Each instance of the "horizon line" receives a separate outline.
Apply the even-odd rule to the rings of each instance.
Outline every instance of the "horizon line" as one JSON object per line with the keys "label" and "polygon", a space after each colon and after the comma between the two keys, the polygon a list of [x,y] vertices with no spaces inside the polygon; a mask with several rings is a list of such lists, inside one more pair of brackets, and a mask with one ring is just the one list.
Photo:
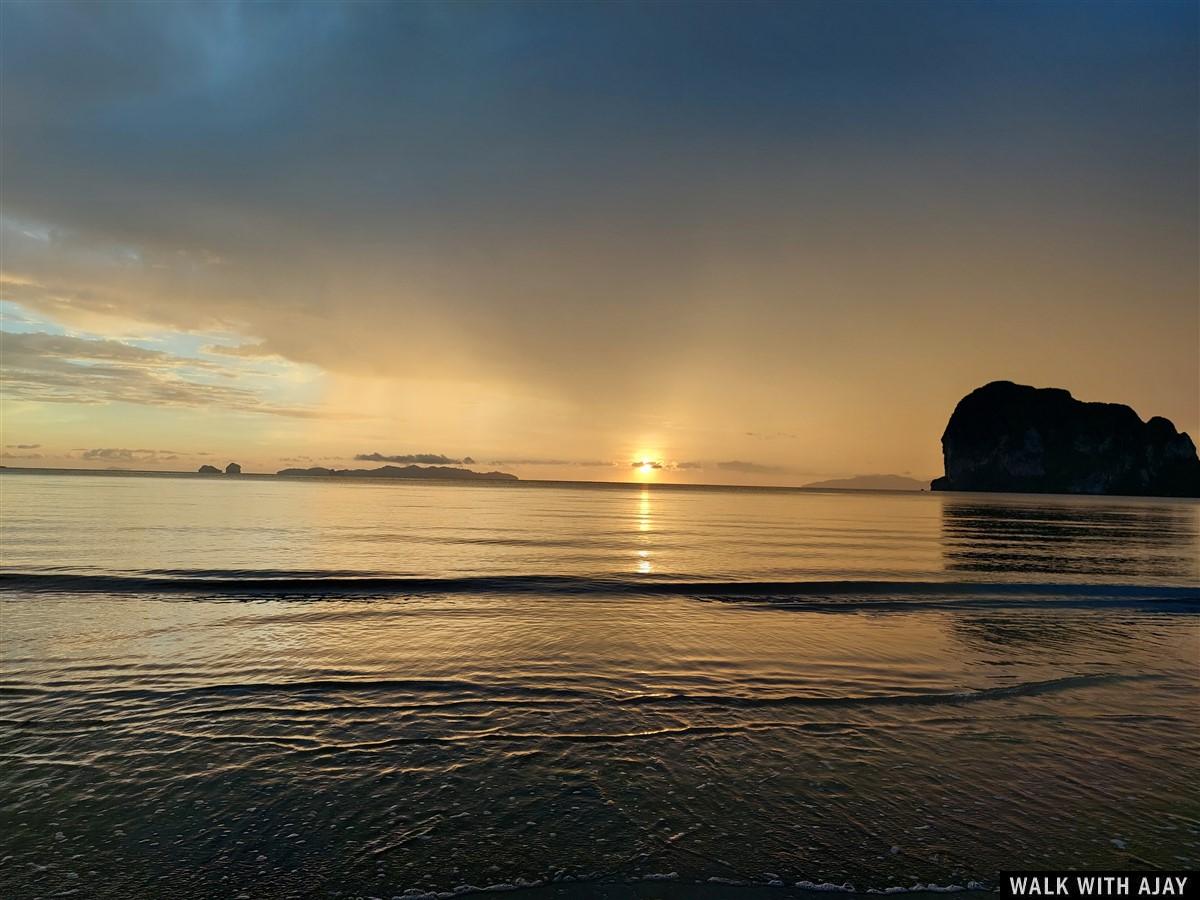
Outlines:
{"label": "horizon line", "polygon": [[[510,479],[465,479],[432,477],[416,479],[363,475],[350,479],[335,474],[325,475],[288,475],[266,472],[242,472],[235,475],[227,475],[222,472],[219,477],[232,480],[243,479],[278,479],[292,481],[313,481],[317,480],[347,482],[370,481],[408,483],[430,481],[470,486],[569,485],[579,484],[586,485],[641,488],[700,489],[704,488],[779,491],[799,491],[843,493],[858,492],[911,494],[932,493],[929,487],[914,490],[883,488],[834,488],[803,485],[761,484],[614,481],[579,479],[547,479],[514,477]],[[87,475],[139,475],[212,479],[218,477],[211,473],[181,470],[106,468],[98,469],[74,467],[16,466],[0,464],[0,471],[35,474],[64,473]]]}

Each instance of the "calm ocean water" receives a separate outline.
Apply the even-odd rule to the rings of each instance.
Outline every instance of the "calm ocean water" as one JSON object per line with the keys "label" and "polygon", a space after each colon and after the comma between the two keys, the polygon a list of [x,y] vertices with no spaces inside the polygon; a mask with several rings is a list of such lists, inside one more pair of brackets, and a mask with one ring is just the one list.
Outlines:
{"label": "calm ocean water", "polygon": [[1199,866],[1200,850],[1200,503],[1133,499],[592,487],[0,474],[1,527],[0,896],[392,896],[500,885],[604,885],[638,879],[667,893],[698,883],[847,882],[862,890],[919,884],[992,886],[1001,868]]}

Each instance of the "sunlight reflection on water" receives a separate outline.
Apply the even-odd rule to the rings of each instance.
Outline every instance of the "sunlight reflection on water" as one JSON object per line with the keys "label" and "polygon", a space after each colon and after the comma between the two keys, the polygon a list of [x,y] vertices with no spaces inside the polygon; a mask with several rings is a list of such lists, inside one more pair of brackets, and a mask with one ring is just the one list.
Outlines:
{"label": "sunlight reflection on water", "polygon": [[[77,572],[77,591],[2,589],[4,694],[0,695],[0,859],[4,896],[57,893],[85,882],[95,896],[154,895],[167,880],[174,896],[375,894],[560,878],[677,872],[684,879],[851,881],[862,887],[989,880],[1014,857],[1036,867],[1122,868],[1132,853],[1157,865],[1195,866],[1198,854],[1197,605],[1179,602],[1197,582],[1197,504],[1168,501],[621,489],[473,488],[3,475],[4,568],[13,573]],[[415,589],[387,579],[357,599],[318,589],[369,573],[439,578]],[[243,602],[228,586],[266,578]],[[705,588],[694,580],[743,582],[748,590]],[[173,593],[160,585],[187,577],[200,586]],[[538,587],[530,575],[581,576]],[[495,585],[449,578],[510,575]],[[665,577],[691,584],[651,591]]]}

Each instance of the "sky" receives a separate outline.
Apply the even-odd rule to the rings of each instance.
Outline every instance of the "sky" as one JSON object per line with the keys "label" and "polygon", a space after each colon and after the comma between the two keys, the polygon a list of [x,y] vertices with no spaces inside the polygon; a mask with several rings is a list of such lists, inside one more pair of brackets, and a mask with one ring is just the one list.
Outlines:
{"label": "sky", "polygon": [[925,2],[657,3],[6,3],[0,4],[0,406],[4,465],[189,469],[236,460],[249,472],[294,466],[375,467],[381,458],[462,460],[532,478],[786,484],[865,473],[941,474],[940,435],[958,398],[992,379],[1067,388],[1079,399],[1125,403],[1200,437],[1198,14],[1195,2]]}

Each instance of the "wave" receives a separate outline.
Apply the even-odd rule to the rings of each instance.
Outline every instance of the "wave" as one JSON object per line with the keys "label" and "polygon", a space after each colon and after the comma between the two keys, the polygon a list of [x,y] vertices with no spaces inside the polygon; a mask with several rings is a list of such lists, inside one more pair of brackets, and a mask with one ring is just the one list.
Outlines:
{"label": "wave", "polygon": [[[555,874],[533,879],[519,878],[513,881],[481,885],[466,884],[447,889],[424,890],[420,888],[407,889],[401,896],[406,900],[444,900],[448,898],[483,894],[517,892],[529,897],[593,898],[601,886],[611,886],[619,896],[633,898],[656,898],[664,896],[660,883],[667,882],[676,884],[688,893],[706,897],[729,896],[729,888],[739,888],[734,897],[777,897],[779,889],[793,884],[778,877],[740,878],[712,876],[702,880],[683,878],[676,872],[621,875],[617,873],[588,873],[570,876],[561,870]],[[864,893],[870,895],[965,893],[971,896],[992,893],[988,883],[976,880],[963,879],[963,883],[933,884],[914,879],[904,885],[858,889],[848,881],[838,883],[807,880],[795,881],[794,888],[805,893]],[[377,854],[393,845],[385,845],[371,852]],[[685,896],[672,890],[668,896]]]}
{"label": "wave", "polygon": [[[561,702],[568,705],[596,701],[610,707],[667,708],[706,706],[747,708],[816,707],[955,706],[980,702],[1041,695],[1124,682],[1159,680],[1158,674],[1090,673],[976,689],[850,695],[823,695],[817,694],[762,696],[705,692],[689,693],[667,692],[619,693],[572,688],[493,683],[458,679],[316,679],[278,682],[244,682],[172,688],[123,688],[81,691],[43,686],[0,685],[0,696],[64,695],[81,694],[98,701],[175,699],[264,695],[301,695],[309,699],[337,694],[373,694],[417,696],[424,698],[421,706],[428,708],[480,703],[514,705]],[[658,733],[721,730],[736,726],[699,725],[635,734],[532,734],[486,733],[487,739],[556,739],[595,740],[651,736]],[[434,740],[458,741],[464,738],[454,737]]]}
{"label": "wave", "polygon": [[283,600],[371,598],[466,594],[555,595],[671,595],[713,600],[750,601],[815,610],[842,610],[859,607],[881,610],[934,606],[1154,606],[1180,611],[1200,610],[1200,588],[1160,585],[870,580],[811,581],[730,581],[542,575],[463,576],[439,578],[321,570],[155,570],[134,574],[49,571],[0,573],[0,593],[143,596],[203,599],[270,599]]}

